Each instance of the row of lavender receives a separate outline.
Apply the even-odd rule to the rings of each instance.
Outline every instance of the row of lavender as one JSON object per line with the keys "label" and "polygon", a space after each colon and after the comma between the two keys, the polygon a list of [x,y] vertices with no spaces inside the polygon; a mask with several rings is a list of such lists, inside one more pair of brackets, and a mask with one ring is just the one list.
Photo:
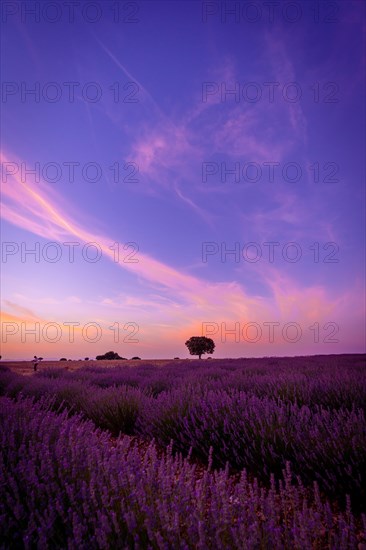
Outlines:
{"label": "row of lavender", "polygon": [[155,396],[163,391],[180,388],[182,384],[201,385],[208,389],[226,389],[231,388],[251,393],[259,397],[266,396],[276,397],[302,405],[315,406],[320,404],[324,407],[337,408],[362,408],[366,411],[366,393],[365,356],[340,355],[338,356],[318,356],[313,357],[253,359],[204,361],[185,361],[173,362],[161,368],[156,367],[151,364],[143,364],[138,367],[121,367],[107,369],[103,366],[94,366],[70,372],[64,368],[43,372],[41,376],[63,377],[72,380],[84,380],[102,387],[125,385],[146,390]]}
{"label": "row of lavender", "polygon": [[119,433],[136,434],[155,439],[163,447],[173,440],[175,449],[187,455],[191,448],[193,456],[207,464],[211,447],[214,467],[223,467],[228,463],[231,471],[245,469],[267,484],[272,473],[279,477],[286,463],[290,462],[294,473],[300,475],[306,486],[317,480],[321,491],[344,506],[346,495],[350,495],[354,510],[363,510],[366,499],[366,426],[363,408],[366,402],[365,371],[359,358],[346,358],[328,358],[329,363],[322,366],[321,359],[280,360],[277,366],[270,364],[266,367],[263,361],[231,361],[209,364],[201,362],[181,363],[159,369],[148,364],[137,368],[91,368],[70,372],[64,369],[46,370],[31,378],[4,371],[0,377],[0,388],[3,394],[14,397],[20,393],[38,398],[48,395],[54,396],[57,407],[64,403],[68,408],[82,413],[101,428],[108,429],[114,436]]}
{"label": "row of lavender", "polygon": [[0,401],[0,516],[2,548],[32,548],[107,549],[111,548],[158,549],[226,549],[239,548],[310,549],[314,548],[353,549],[364,545],[362,526],[355,527],[355,520],[349,508],[343,513],[335,513],[328,503],[322,503],[316,484],[310,492],[292,481],[288,465],[277,489],[273,477],[268,490],[260,488],[256,481],[249,482],[244,471],[235,483],[225,470],[198,474],[194,465],[170,452],[159,457],[153,443],[145,453],[133,446],[128,438],[122,437],[112,444],[107,433],[97,430],[91,422],[63,411],[53,412],[45,399],[35,403],[28,399],[14,400],[2,397]]}

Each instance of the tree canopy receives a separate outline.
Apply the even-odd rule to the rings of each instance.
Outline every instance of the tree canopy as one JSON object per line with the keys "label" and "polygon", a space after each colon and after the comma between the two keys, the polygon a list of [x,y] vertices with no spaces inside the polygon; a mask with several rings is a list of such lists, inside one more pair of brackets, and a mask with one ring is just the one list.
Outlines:
{"label": "tree canopy", "polygon": [[215,344],[213,340],[204,336],[193,336],[189,339],[185,343],[191,355],[198,355],[200,360],[203,354],[207,353],[212,354],[215,348]]}

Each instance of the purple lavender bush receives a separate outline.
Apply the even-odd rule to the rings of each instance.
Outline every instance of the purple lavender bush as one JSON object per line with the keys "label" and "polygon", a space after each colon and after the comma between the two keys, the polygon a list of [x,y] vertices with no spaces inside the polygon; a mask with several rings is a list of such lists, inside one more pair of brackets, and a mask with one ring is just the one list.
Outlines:
{"label": "purple lavender bush", "polygon": [[361,524],[357,525],[349,505],[344,513],[337,512],[320,496],[316,483],[311,491],[304,489],[300,483],[293,484],[288,464],[278,484],[272,475],[269,489],[264,489],[255,479],[250,482],[244,469],[238,480],[230,477],[227,470],[201,472],[182,457],[172,455],[171,449],[159,457],[154,444],[143,452],[124,436],[112,443],[107,433],[96,429],[93,424],[76,415],[70,417],[66,409],[57,413],[51,410],[52,402],[41,400],[36,403],[31,400],[0,398],[0,519],[2,548],[31,548],[108,549],[112,548],[155,549],[161,548],[204,549],[265,548],[284,549],[354,549],[365,542]]}
{"label": "purple lavender bush", "polygon": [[65,406],[71,412],[81,413],[98,427],[108,430],[114,437],[120,433],[139,434],[145,438],[153,439],[164,448],[173,440],[173,449],[186,455],[191,451],[192,457],[207,465],[211,447],[213,451],[212,467],[221,468],[228,464],[229,472],[240,472],[243,468],[268,486],[273,473],[279,479],[286,463],[290,463],[293,475],[300,475],[304,484],[309,487],[317,480],[320,490],[344,509],[347,495],[351,497],[353,510],[365,512],[366,492],[366,426],[364,413],[366,405],[366,381],[363,357],[356,356],[335,356],[274,359],[235,360],[174,362],[162,368],[142,363],[139,367],[132,368],[124,366],[114,368],[90,367],[70,372],[63,369],[48,369],[30,377],[23,377],[4,371],[0,371],[0,393],[13,397],[20,394],[40,399],[44,396],[53,396],[55,410]]}

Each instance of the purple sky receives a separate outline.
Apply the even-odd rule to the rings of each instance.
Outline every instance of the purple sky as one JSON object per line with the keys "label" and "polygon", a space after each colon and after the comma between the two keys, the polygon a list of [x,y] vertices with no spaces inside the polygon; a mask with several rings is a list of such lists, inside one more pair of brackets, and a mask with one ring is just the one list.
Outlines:
{"label": "purple sky", "polygon": [[227,2],[173,1],[111,2],[107,0],[66,7],[64,2],[3,2],[2,11],[1,185],[2,189],[2,358],[58,357],[92,357],[112,349],[127,357],[160,358],[189,355],[184,343],[191,335],[210,335],[216,343],[215,357],[364,352],[365,206],[365,3],[360,1],[332,2],[263,2]]}

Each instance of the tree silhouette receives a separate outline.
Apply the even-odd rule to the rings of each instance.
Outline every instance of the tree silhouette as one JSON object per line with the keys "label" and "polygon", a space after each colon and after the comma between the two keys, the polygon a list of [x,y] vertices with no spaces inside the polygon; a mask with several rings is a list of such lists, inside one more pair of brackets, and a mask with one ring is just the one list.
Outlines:
{"label": "tree silhouette", "polygon": [[124,357],[120,357],[119,354],[113,351],[109,351],[103,355],[100,355],[96,356],[96,359],[99,360],[121,360],[125,359]]}
{"label": "tree silhouette", "polygon": [[215,344],[213,340],[209,338],[202,336],[194,336],[185,342],[191,355],[198,355],[200,360],[203,354],[207,353],[212,354],[215,348]]}

